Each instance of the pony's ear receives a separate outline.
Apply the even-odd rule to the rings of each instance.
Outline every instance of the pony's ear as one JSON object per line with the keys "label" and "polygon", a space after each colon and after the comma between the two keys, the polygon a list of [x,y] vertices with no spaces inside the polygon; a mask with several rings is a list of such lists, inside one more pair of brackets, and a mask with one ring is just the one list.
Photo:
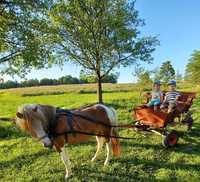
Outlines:
{"label": "pony's ear", "polygon": [[38,107],[36,105],[35,108],[31,109],[35,112],[37,112]]}
{"label": "pony's ear", "polygon": [[18,113],[17,111],[16,116],[21,119],[23,118],[23,114],[19,112]]}

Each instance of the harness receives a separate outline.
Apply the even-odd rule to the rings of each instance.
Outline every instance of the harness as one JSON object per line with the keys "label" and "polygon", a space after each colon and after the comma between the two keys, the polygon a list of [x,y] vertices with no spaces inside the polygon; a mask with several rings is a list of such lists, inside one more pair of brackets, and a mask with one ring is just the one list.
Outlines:
{"label": "harness", "polygon": [[67,124],[68,124],[70,128],[71,129],[69,130],[73,132],[74,130],[72,122],[73,122],[73,116],[71,111],[69,110],[57,108],[56,110],[56,114],[55,121],[54,121],[56,124],[57,126],[57,121],[61,115],[65,115],[67,118]]}
{"label": "harness", "polygon": [[[89,122],[90,122],[105,126],[105,127],[122,128],[132,128],[137,127],[138,129],[138,126],[131,123],[132,124],[127,124],[113,125],[107,124],[101,121],[95,119],[88,116],[77,113],[72,113],[72,111],[65,109],[56,108],[56,113],[54,118],[50,123],[49,130],[48,134],[45,135],[38,139],[39,141],[45,138],[45,137],[49,137],[51,140],[56,137],[61,135],[65,135],[67,139],[68,134],[72,134],[74,136],[77,134],[81,134],[94,136],[107,137],[122,139],[136,139],[132,137],[127,137],[113,136],[111,135],[107,136],[100,134],[93,133],[89,133],[84,131],[78,131],[74,130],[73,125],[73,116],[81,117]],[[70,129],[71,130],[61,133],[56,133],[55,129],[56,129],[58,122],[59,117],[63,115],[67,116],[66,117],[66,121]]]}

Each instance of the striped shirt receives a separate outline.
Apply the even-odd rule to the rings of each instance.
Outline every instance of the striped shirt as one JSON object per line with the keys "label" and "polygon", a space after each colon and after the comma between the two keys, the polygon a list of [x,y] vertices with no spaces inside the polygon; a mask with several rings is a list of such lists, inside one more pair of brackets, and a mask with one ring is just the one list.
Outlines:
{"label": "striped shirt", "polygon": [[170,91],[166,93],[165,96],[164,102],[175,102],[178,96],[179,98],[181,95],[179,92],[175,91]]}

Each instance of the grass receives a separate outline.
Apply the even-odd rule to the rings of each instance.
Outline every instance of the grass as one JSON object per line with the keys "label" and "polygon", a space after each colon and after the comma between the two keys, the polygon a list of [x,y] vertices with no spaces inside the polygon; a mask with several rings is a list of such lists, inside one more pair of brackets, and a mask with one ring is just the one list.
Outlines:
{"label": "grass", "polygon": [[[200,96],[195,101],[193,107],[194,115],[195,122],[192,131],[186,132],[186,128],[183,126],[175,128],[179,131],[181,137],[177,146],[170,149],[163,148],[161,144],[162,140],[160,136],[147,133],[138,133],[131,130],[120,130],[120,135],[134,137],[134,140],[121,140],[122,154],[119,159],[113,158],[109,166],[105,167],[103,165],[106,153],[102,153],[99,160],[93,163],[89,162],[96,149],[96,144],[94,138],[87,143],[78,145],[67,145],[68,151],[72,163],[73,175],[68,181],[146,181],[175,181],[179,182],[186,181],[200,181],[200,116],[199,107],[200,109]],[[19,182],[48,181],[64,181],[64,167],[60,159],[59,154],[53,151],[43,148],[40,143],[29,136],[21,132],[9,123],[4,122],[0,122],[0,181],[5,182],[14,181]],[[34,103],[49,104],[66,108],[72,108],[79,107],[85,104],[96,102],[95,85],[68,85],[70,86],[45,87],[2,90],[0,93],[0,117],[11,117],[15,115],[16,110],[19,105],[27,103]],[[105,91],[104,96],[105,101],[108,105],[112,105],[116,109],[119,116],[119,121],[126,123],[131,121],[132,117],[130,110],[141,102],[139,90],[135,85],[123,84],[112,85],[107,83],[104,87]],[[193,89],[190,84],[180,86],[181,90],[192,90],[200,91],[200,88],[195,86]]]}

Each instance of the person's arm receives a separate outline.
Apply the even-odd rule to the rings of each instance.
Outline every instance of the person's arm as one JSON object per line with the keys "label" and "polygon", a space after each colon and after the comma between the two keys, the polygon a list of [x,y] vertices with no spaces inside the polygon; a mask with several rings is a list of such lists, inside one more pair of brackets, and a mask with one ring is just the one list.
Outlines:
{"label": "person's arm", "polygon": [[167,98],[168,92],[166,93],[165,94],[163,101],[164,102],[168,101],[167,100]]}
{"label": "person's arm", "polygon": [[177,92],[176,101],[180,101],[179,100],[181,96],[181,95],[182,94],[178,93]]}
{"label": "person's arm", "polygon": [[160,102],[162,103],[164,101],[164,97],[163,92],[160,92]]}

